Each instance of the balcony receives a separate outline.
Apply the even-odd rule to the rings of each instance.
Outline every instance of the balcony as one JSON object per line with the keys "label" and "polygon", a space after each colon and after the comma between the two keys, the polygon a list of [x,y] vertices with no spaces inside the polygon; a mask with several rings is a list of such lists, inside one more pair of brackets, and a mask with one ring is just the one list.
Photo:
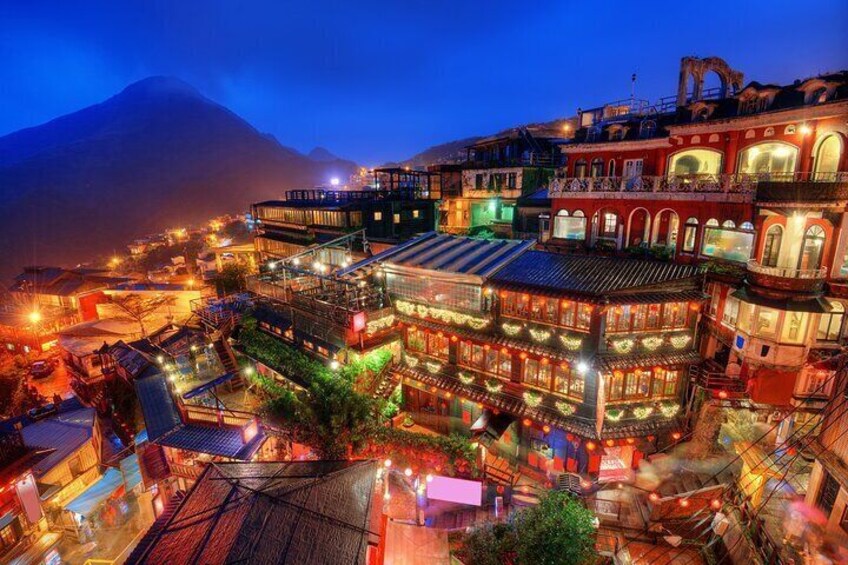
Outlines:
{"label": "balcony", "polygon": [[747,261],[748,281],[754,285],[767,288],[791,292],[818,293],[822,291],[827,277],[827,268],[809,269],[800,269],[784,267],[772,267],[764,265],[753,259]]}
{"label": "balcony", "polygon": [[783,203],[792,202],[830,202],[836,200],[848,200],[848,172],[822,174],[800,173],[723,174],[613,177],[571,177],[553,179],[548,188],[550,198],[584,197],[590,193],[597,198],[617,198],[624,192],[635,198],[654,198],[656,193],[662,193],[665,197],[691,199],[750,202],[755,200],[765,202]]}

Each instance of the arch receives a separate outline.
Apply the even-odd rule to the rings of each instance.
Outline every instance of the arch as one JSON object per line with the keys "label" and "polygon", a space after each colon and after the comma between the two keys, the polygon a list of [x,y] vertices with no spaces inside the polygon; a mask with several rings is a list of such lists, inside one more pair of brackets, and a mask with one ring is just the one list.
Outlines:
{"label": "arch", "polygon": [[699,135],[695,135],[691,137],[690,142],[691,145],[696,145],[701,143],[701,138]]}
{"label": "arch", "polygon": [[586,160],[581,158],[576,161],[575,160],[573,173],[575,178],[585,178],[587,171],[587,164]]}
{"label": "arch", "polygon": [[689,98],[689,84],[692,83],[691,100],[700,100],[704,95],[704,82],[707,75],[713,73],[719,78],[719,85],[716,98],[725,98],[730,93],[735,94],[742,86],[744,79],[744,74],[733,69],[722,59],[717,57],[698,58],[689,56],[681,59],[677,101],[678,108],[684,106]]}
{"label": "arch", "polygon": [[590,170],[590,176],[593,178],[604,177],[604,163],[603,158],[597,157],[592,159]]}
{"label": "arch", "polygon": [[752,139],[754,138],[756,134],[755,130],[751,129],[750,129],[745,132],[744,138],[747,139]]}
{"label": "arch", "polygon": [[723,222],[722,225],[723,228],[727,228],[732,229],[736,228],[736,225],[734,221],[728,219]]}
{"label": "arch", "polygon": [[689,217],[686,221],[684,225],[683,250],[685,252],[691,253],[695,251],[697,247],[697,236],[699,224],[699,220],[695,217]]}
{"label": "arch", "polygon": [[655,214],[652,228],[651,245],[659,245],[673,248],[676,247],[679,228],[679,216],[672,208],[664,208]]}
{"label": "arch", "polygon": [[766,137],[770,137],[774,136],[775,132],[775,131],[774,127],[767,127],[764,131],[763,136]]}
{"label": "arch", "polygon": [[720,137],[718,133],[714,133],[710,135],[708,139],[708,143],[716,143],[720,141]]}
{"label": "arch", "polygon": [[750,231],[754,231],[754,224],[748,221],[745,221],[738,227],[742,230]]}
{"label": "arch", "polygon": [[609,207],[605,207],[598,210],[592,217],[592,221],[594,236],[598,238],[612,240],[617,239],[621,224],[621,216],[613,209]]}
{"label": "arch", "polygon": [[814,224],[806,230],[802,241],[801,250],[797,268],[800,270],[812,270],[819,269],[821,265],[825,240],[825,230],[820,226]]}
{"label": "arch", "polygon": [[813,171],[816,176],[829,176],[839,172],[843,149],[842,137],[835,133],[830,133],[821,137],[817,142],[814,155]]}
{"label": "arch", "polygon": [[776,224],[769,227],[765,235],[763,250],[761,258],[761,265],[769,267],[773,267],[777,266],[779,256],[782,243],[783,233],[783,229],[781,225]]}
{"label": "arch", "polygon": [[769,141],[755,144],[744,148],[740,153],[737,172],[744,174],[768,174],[789,175],[794,173],[799,151],[797,146],[781,141]]}
{"label": "arch", "polygon": [[616,163],[614,159],[610,159],[608,162],[607,175],[609,177],[615,177],[616,171]]}
{"label": "arch", "polygon": [[720,225],[717,219],[713,218],[709,218],[705,224],[705,226],[710,227],[717,227]]}
{"label": "arch", "polygon": [[553,222],[553,238],[578,241],[584,240],[586,232],[585,219],[582,212],[578,210],[573,213],[570,217],[568,210],[562,209],[555,214]]}
{"label": "arch", "polygon": [[627,221],[626,230],[626,246],[634,247],[639,246],[648,242],[650,237],[651,217],[649,211],[643,207],[639,207],[630,211]]}
{"label": "arch", "polygon": [[640,124],[639,133],[639,137],[643,139],[652,137],[655,133],[657,128],[657,124],[655,120],[646,118],[642,120]]}
{"label": "arch", "polygon": [[790,135],[795,134],[797,130],[797,126],[794,124],[788,124],[784,129],[784,134],[786,135]]}
{"label": "arch", "polygon": [[722,172],[723,153],[714,149],[700,147],[679,151],[669,156],[668,167],[669,173],[676,176],[701,175],[707,174],[716,175]]}

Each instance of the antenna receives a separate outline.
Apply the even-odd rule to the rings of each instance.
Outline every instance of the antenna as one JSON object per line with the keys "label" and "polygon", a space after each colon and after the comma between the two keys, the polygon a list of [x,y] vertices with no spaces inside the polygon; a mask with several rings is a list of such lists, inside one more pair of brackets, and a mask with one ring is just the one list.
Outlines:
{"label": "antenna", "polygon": [[635,99],[635,86],[637,78],[637,74],[633,73],[631,76],[631,100]]}

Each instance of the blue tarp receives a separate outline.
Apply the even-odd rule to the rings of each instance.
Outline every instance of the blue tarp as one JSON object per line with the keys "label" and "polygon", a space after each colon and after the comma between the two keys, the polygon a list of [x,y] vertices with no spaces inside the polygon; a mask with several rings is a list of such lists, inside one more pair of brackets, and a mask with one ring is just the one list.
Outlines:
{"label": "blue tarp", "polygon": [[110,497],[118,488],[124,484],[123,474],[117,469],[113,468],[109,468],[103,476],[84,491],[65,505],[64,509],[81,515],[86,516],[100,504]]}
{"label": "blue tarp", "polygon": [[126,491],[129,491],[136,487],[142,480],[139,462],[137,454],[133,454],[120,461],[120,469],[123,475],[126,487]]}
{"label": "blue tarp", "polygon": [[182,394],[182,398],[188,400],[214,389],[216,387],[224,384],[238,375],[238,372],[230,372],[216,378],[200,385]]}

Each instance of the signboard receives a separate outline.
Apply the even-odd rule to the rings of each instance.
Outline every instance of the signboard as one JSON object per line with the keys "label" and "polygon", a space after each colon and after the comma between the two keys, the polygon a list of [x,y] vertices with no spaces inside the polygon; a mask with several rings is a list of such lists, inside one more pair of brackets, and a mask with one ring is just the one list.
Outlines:
{"label": "signboard", "polygon": [[431,499],[476,506],[481,506],[483,490],[481,482],[447,477],[437,475],[433,477],[431,481],[427,483],[427,497]]}

